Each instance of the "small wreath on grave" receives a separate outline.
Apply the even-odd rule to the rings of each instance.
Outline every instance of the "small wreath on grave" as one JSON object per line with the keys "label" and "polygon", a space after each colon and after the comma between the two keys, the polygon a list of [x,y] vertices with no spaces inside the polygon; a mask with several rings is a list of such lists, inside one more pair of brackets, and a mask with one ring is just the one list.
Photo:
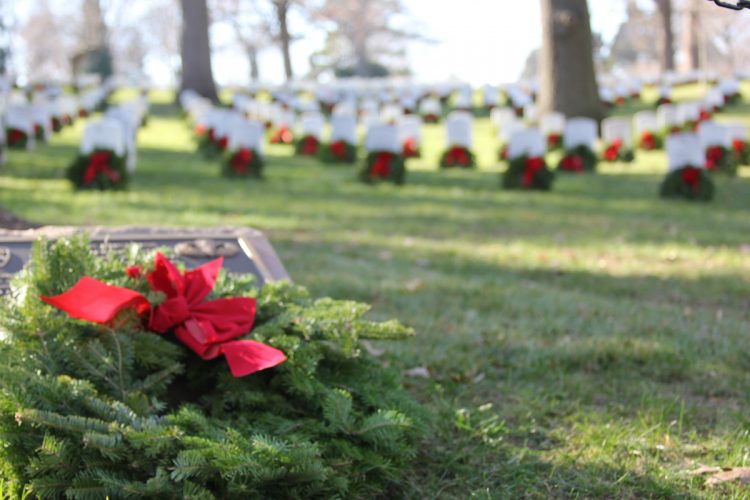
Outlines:
{"label": "small wreath on grave", "polygon": [[29,138],[27,133],[25,131],[15,128],[6,128],[6,144],[9,148],[14,149],[25,149],[27,146]]}
{"label": "small wreath on grave", "polygon": [[227,177],[250,177],[261,178],[263,169],[265,162],[262,156],[256,150],[249,148],[241,148],[236,151],[228,153],[222,164],[222,174]]}
{"label": "small wreath on grave", "polygon": [[663,198],[681,198],[693,201],[709,201],[713,199],[715,190],[714,183],[710,175],[705,169],[692,166],[688,166],[671,171],[662,182],[659,195]]}
{"label": "small wreath on grave", "polygon": [[406,171],[404,158],[400,155],[395,153],[384,151],[379,152],[369,152],[366,159],[365,165],[360,174],[360,180],[367,183],[374,183],[380,181],[389,181],[399,185],[404,184]]}
{"label": "small wreath on grave", "polygon": [[228,138],[224,137],[217,137],[214,128],[212,127],[206,130],[204,134],[198,135],[198,150],[202,153],[205,158],[210,159],[215,158],[220,155],[226,150],[228,143]]}
{"label": "small wreath on grave", "polygon": [[427,114],[423,114],[423,121],[426,123],[438,123],[440,120],[440,116],[434,113],[425,113]]}
{"label": "small wreath on grave", "polygon": [[565,154],[558,164],[558,170],[564,172],[577,173],[595,172],[598,162],[596,154],[588,147],[584,145],[581,145],[569,150],[566,150]]}
{"label": "small wreath on grave", "polygon": [[45,132],[44,127],[40,124],[36,123],[38,124],[34,124],[34,131],[35,139],[39,141],[43,141],[46,140]]}
{"label": "small wreath on grave", "polygon": [[742,101],[742,97],[740,93],[733,93],[724,96],[724,104],[727,106],[733,106],[741,103]]}
{"label": "small wreath on grave", "polygon": [[147,253],[134,246],[125,253],[129,268],[114,256],[94,257],[85,238],[36,243],[29,267],[14,281],[15,292],[0,305],[0,322],[5,338],[0,347],[0,407],[0,431],[4,436],[0,462],[9,495],[25,493],[35,497],[120,497],[124,490],[134,497],[187,498],[305,497],[309,498],[402,496],[401,486],[412,471],[418,443],[426,433],[426,414],[404,389],[396,372],[370,356],[360,343],[363,339],[400,340],[414,333],[394,321],[380,323],[362,319],[370,307],[356,302],[312,298],[304,288],[284,282],[267,284],[258,291],[251,277],[230,275],[221,270],[221,259],[185,272],[163,255]]}
{"label": "small wreath on grave", "polygon": [[732,142],[732,150],[734,154],[735,161],[737,165],[750,165],[750,146],[745,140],[739,139],[734,139]]}
{"label": "small wreath on grave", "polygon": [[605,161],[610,162],[623,162],[630,163],[634,161],[635,157],[633,150],[624,146],[624,142],[620,139],[616,139],[606,145],[602,156]]}
{"label": "small wreath on grave", "polygon": [[737,172],[738,165],[734,151],[723,146],[717,145],[706,147],[706,153],[705,167],[710,172],[719,172],[734,176]]}
{"label": "small wreath on grave", "polygon": [[548,151],[554,151],[560,149],[562,146],[562,134],[558,133],[549,133],[546,138]]}
{"label": "small wreath on grave", "polygon": [[439,164],[441,168],[473,168],[476,164],[476,159],[474,153],[468,148],[464,146],[452,146],[441,154],[440,162]]}
{"label": "small wreath on grave", "polygon": [[61,119],[60,118],[55,116],[51,118],[51,125],[53,132],[57,133],[61,131],[63,127],[63,123]]}
{"label": "small wreath on grave", "polygon": [[343,140],[338,140],[328,144],[323,144],[319,149],[319,156],[322,161],[328,163],[352,163],[356,161],[357,154],[357,150],[356,146]]}
{"label": "small wreath on grave", "polygon": [[662,136],[651,131],[643,131],[640,138],[639,144],[639,148],[648,151],[652,151],[664,148],[663,147],[663,140]]}
{"label": "small wreath on grave", "polygon": [[502,174],[502,187],[506,189],[522,189],[547,191],[551,189],[554,179],[554,174],[547,166],[544,157],[529,157],[524,155],[510,160],[507,170]]}
{"label": "small wreath on grave", "polygon": [[656,102],[656,107],[658,107],[664,105],[668,105],[673,103],[672,99],[668,97],[660,97]]}
{"label": "small wreath on grave", "polygon": [[405,159],[414,158],[421,158],[421,149],[419,143],[413,138],[407,138],[403,143],[403,147],[402,154]]}
{"label": "small wreath on grave", "polygon": [[290,129],[285,126],[281,126],[273,132],[269,140],[271,144],[294,144],[294,135]]}
{"label": "small wreath on grave", "polygon": [[306,135],[295,141],[295,154],[302,156],[316,156],[318,153],[320,144],[318,138],[313,135]]}
{"label": "small wreath on grave", "polygon": [[114,151],[107,149],[98,149],[89,154],[79,155],[67,169],[67,177],[77,189],[119,190],[126,188],[129,178],[126,166],[125,157],[117,155]]}

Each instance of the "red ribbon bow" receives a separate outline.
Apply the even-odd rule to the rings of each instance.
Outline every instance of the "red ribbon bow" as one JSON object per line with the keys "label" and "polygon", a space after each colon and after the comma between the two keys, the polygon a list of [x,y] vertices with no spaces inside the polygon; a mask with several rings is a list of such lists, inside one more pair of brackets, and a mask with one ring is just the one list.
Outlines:
{"label": "red ribbon bow", "polygon": [[276,144],[281,143],[288,144],[292,143],[293,139],[293,134],[286,126],[282,126],[273,135],[270,140],[271,143]]}
{"label": "red ribbon bow", "polygon": [[253,151],[248,148],[240,148],[234,155],[231,160],[231,166],[234,172],[238,174],[242,175],[246,174],[249,168],[252,161],[253,155]]}
{"label": "red ribbon bow", "polygon": [[301,151],[303,155],[314,155],[317,153],[318,143],[317,139],[313,136],[305,136],[303,140]]}
{"label": "red ribbon bow", "polygon": [[98,175],[102,174],[106,176],[111,182],[115,183],[120,180],[120,173],[110,167],[109,163],[111,158],[110,153],[105,151],[99,151],[91,154],[90,156],[89,163],[86,168],[83,175],[83,183],[88,184],[93,183],[96,179]]}
{"label": "red ribbon bow", "polygon": [[656,139],[654,135],[651,131],[644,131],[642,134],[641,143],[641,147],[646,150],[652,150],[656,149]]}
{"label": "red ribbon bow", "polygon": [[340,159],[346,159],[346,151],[347,153],[346,143],[342,140],[334,142],[330,145],[330,150],[332,154],[336,157]]}
{"label": "red ribbon bow", "polygon": [[370,173],[373,177],[377,177],[386,178],[390,176],[391,169],[391,165],[393,158],[393,154],[388,152],[384,152],[377,154],[372,165],[370,169]]}
{"label": "red ribbon bow", "polygon": [[614,162],[618,159],[623,142],[621,139],[615,139],[606,150],[604,154],[604,157],[606,161]]}
{"label": "red ribbon bow", "polygon": [[706,160],[705,165],[708,170],[715,170],[719,168],[723,160],[724,156],[724,149],[720,146],[713,146],[706,149]]}
{"label": "red ribbon bow", "polygon": [[220,151],[225,151],[228,145],[228,137],[222,137],[217,140],[217,145]]}
{"label": "red ribbon bow", "polygon": [[578,155],[567,155],[562,161],[560,166],[563,170],[575,172],[584,172],[584,166],[583,159]]}
{"label": "red ribbon bow", "polygon": [[403,144],[403,153],[404,157],[411,158],[418,156],[418,148],[416,140],[413,138],[407,138]]}
{"label": "red ribbon bow", "polygon": [[545,165],[544,159],[539,157],[532,157],[527,160],[525,168],[522,179],[522,185],[525,187],[529,187],[533,185],[534,178],[538,172],[544,169]]}
{"label": "red ribbon bow", "polygon": [[455,146],[450,149],[446,155],[445,160],[445,164],[448,166],[460,166],[465,167],[469,166],[470,160],[469,155],[466,148],[459,146]]}
{"label": "red ribbon bow", "polygon": [[[209,301],[204,301],[212,291],[224,258],[216,259],[193,270],[181,273],[175,265],[161,254],[157,252],[154,270],[146,276],[153,290],[164,293],[167,299],[154,309],[143,295],[131,289],[112,286],[84,276],[71,288],[62,294],[52,297],[40,297],[44,301],[76,318],[101,324],[109,324],[121,310],[134,309],[138,314],[149,313],[148,329],[160,334],[172,330],[177,338],[205,360],[210,360],[224,354],[233,376],[240,377],[278,365],[286,360],[286,356],[278,349],[249,339],[233,340],[251,331],[255,317],[256,303],[254,298],[225,298]],[[126,271],[131,277],[140,275],[140,268],[130,268]]]}
{"label": "red ribbon bow", "polygon": [[547,137],[547,143],[548,147],[552,149],[556,148],[560,145],[561,139],[561,135],[556,133],[550,133]]}
{"label": "red ribbon bow", "polygon": [[686,167],[681,170],[681,175],[683,182],[691,188],[695,192],[699,191],[700,186],[701,174],[700,169],[693,167]]}
{"label": "red ribbon bow", "polygon": [[746,142],[741,139],[734,139],[732,143],[732,145],[733,151],[739,155],[741,155],[744,153],[746,146]]}

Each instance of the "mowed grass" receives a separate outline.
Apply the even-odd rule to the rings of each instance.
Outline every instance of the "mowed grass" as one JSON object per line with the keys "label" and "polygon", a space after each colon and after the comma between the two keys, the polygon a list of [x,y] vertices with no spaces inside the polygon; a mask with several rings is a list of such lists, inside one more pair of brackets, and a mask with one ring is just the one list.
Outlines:
{"label": "mowed grass", "polygon": [[[436,167],[443,141],[441,126],[426,126],[423,159],[409,160],[406,186],[358,184],[354,167],[326,166],[313,159],[293,158],[291,147],[268,146],[266,179],[261,182],[222,179],[218,164],[198,156],[187,124],[178,118],[167,93],[153,93],[153,114],[139,134],[138,171],[127,193],[73,192],[62,173],[76,152],[82,125],[67,130],[33,152],[8,152],[8,163],[0,171],[0,205],[27,219],[46,224],[209,226],[253,226],[266,231],[294,279],[315,293],[370,302],[376,319],[397,318],[414,327],[419,335],[406,343],[382,345],[381,363],[430,375],[405,378],[405,383],[433,416],[433,425],[405,487],[408,496],[425,498],[674,497],[747,497],[750,490],[738,485],[705,488],[703,479],[686,473],[700,465],[750,466],[750,167],[744,167],[737,179],[717,177],[717,199],[711,204],[663,201],[656,196],[667,162],[663,153],[641,154],[634,165],[602,165],[598,175],[559,176],[551,194],[500,191],[495,136],[487,119],[478,120],[475,135],[480,167],[470,172],[439,172]],[[748,119],[746,106],[721,119]]]}

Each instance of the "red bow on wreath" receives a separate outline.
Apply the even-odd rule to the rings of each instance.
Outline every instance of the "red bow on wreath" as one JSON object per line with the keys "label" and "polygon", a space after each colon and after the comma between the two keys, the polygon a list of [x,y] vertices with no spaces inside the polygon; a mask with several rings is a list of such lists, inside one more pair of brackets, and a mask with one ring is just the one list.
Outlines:
{"label": "red bow on wreath", "polygon": [[621,139],[614,139],[604,153],[604,160],[612,162],[617,161],[623,142]]}
{"label": "red bow on wreath", "polygon": [[525,187],[532,187],[536,174],[540,171],[544,169],[545,163],[543,159],[539,157],[532,157],[527,159],[525,168],[522,179],[522,185]]}
{"label": "red bow on wreath", "polygon": [[234,172],[240,175],[246,174],[249,168],[253,158],[253,151],[248,148],[240,148],[234,155],[231,160],[231,166]]}
{"label": "red bow on wreath", "polygon": [[719,146],[713,146],[706,149],[706,161],[705,165],[708,170],[715,170],[719,168],[723,160],[724,156],[724,151],[723,147]]}
{"label": "red bow on wreath", "polygon": [[333,155],[339,159],[346,159],[347,148],[346,143],[342,140],[334,142],[330,145],[330,150]]}
{"label": "red bow on wreath", "polygon": [[740,139],[734,139],[732,143],[732,148],[735,153],[739,155],[743,154],[746,148],[746,142]]}
{"label": "red bow on wreath", "polygon": [[391,168],[391,164],[393,160],[393,153],[383,152],[378,154],[377,154],[372,165],[370,169],[370,173],[373,177],[377,177],[386,178],[390,176]]}
{"label": "red bow on wreath", "polygon": [[110,153],[105,151],[98,151],[100,152],[95,152],[90,155],[89,162],[84,172],[82,180],[84,184],[92,184],[100,174],[105,175],[111,182],[115,183],[120,180],[120,173],[113,169],[109,164],[111,157]]}
{"label": "red bow on wreath", "polygon": [[700,188],[701,174],[700,169],[693,167],[686,167],[681,170],[681,175],[683,182],[693,190],[693,192],[697,192]]}
{"label": "red bow on wreath", "polygon": [[641,144],[641,148],[648,150],[652,150],[656,149],[656,139],[654,135],[651,131],[645,131],[642,133]]}
{"label": "red bow on wreath", "polygon": [[558,147],[560,145],[561,139],[561,135],[556,133],[552,133],[547,136],[547,143],[548,147],[553,149]]}
{"label": "red bow on wreath", "polygon": [[318,143],[317,139],[313,136],[306,136],[303,140],[301,151],[303,155],[314,155],[317,153]]}
{"label": "red bow on wreath", "polygon": [[470,162],[470,158],[466,148],[459,146],[453,146],[447,153],[445,159],[445,164],[448,166],[456,166],[456,165],[464,167],[469,166]]}
{"label": "red bow on wreath", "polygon": [[567,155],[562,161],[560,166],[563,170],[575,172],[584,172],[584,166],[583,159],[578,155]]}
{"label": "red bow on wreath", "polygon": [[219,139],[218,139],[217,143],[219,150],[224,151],[225,151],[228,145],[228,136],[227,138],[226,136]]}
{"label": "red bow on wreath", "polygon": [[[185,273],[181,273],[175,265],[161,254],[157,252],[154,270],[146,276],[153,290],[166,295],[166,300],[154,308],[143,295],[133,290],[109,285],[88,277],[83,277],[71,288],[62,294],[52,297],[40,297],[44,301],[76,318],[101,324],[111,323],[120,311],[133,308],[138,314],[149,313],[148,329],[157,333],[165,333],[171,329],[178,339],[205,360],[211,360],[221,355],[225,357],[232,373],[237,378],[278,365],[286,360],[286,356],[279,350],[256,341],[246,339],[234,340],[251,330],[255,317],[256,303],[254,298],[224,298],[205,302],[214,287],[223,259],[217,259]],[[129,268],[126,272],[131,276],[140,276],[140,268]]]}

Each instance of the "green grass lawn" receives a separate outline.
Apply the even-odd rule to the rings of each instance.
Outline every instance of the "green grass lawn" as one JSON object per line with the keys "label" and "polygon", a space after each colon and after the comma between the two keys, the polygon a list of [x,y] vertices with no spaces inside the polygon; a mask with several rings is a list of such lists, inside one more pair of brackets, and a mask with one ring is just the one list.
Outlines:
{"label": "green grass lawn", "polygon": [[[440,173],[436,168],[442,142],[442,127],[426,126],[423,159],[409,160],[406,186],[365,186],[355,181],[355,170],[292,157],[292,147],[268,146],[266,176],[263,182],[228,180],[220,176],[219,165],[198,156],[187,124],[178,118],[167,93],[156,93],[149,123],[139,134],[138,171],[127,193],[73,192],[62,172],[76,153],[82,125],[78,124],[32,152],[8,152],[8,163],[0,169],[0,205],[24,218],[43,224],[142,224],[180,226],[253,226],[266,231],[294,279],[318,294],[371,302],[377,319],[396,317],[415,328],[419,335],[404,344],[386,346],[381,361],[404,370],[426,368],[430,378],[406,377],[406,384],[434,415],[434,430],[424,444],[407,488],[410,496],[426,498],[565,497],[747,497],[750,490],[737,486],[703,487],[703,479],[686,474],[700,465],[750,466],[750,166],[735,179],[717,178],[717,198],[711,205],[661,201],[656,194],[666,166],[664,153],[641,154],[634,165],[603,165],[598,175],[559,176],[551,194],[500,191],[494,134],[487,118],[477,121],[478,171]],[[750,116],[748,107],[735,109],[734,119]]]}

